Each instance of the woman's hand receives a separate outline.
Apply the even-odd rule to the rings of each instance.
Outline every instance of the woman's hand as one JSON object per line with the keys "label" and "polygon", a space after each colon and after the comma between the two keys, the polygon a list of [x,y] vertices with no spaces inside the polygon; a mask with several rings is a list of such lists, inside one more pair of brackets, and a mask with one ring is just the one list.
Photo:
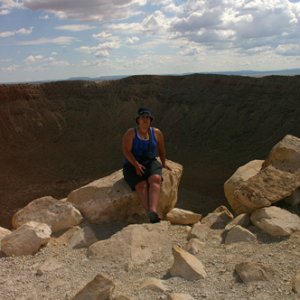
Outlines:
{"label": "woman's hand", "polygon": [[136,171],[136,174],[140,176],[142,176],[144,173],[145,166],[144,166],[137,162],[135,167]]}
{"label": "woman's hand", "polygon": [[163,167],[168,170],[171,171],[173,170],[166,164],[164,164]]}

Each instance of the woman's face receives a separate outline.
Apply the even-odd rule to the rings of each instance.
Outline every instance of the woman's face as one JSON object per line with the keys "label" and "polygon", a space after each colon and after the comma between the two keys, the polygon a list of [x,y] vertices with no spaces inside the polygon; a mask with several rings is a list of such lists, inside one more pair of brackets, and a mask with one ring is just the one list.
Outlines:
{"label": "woman's face", "polygon": [[151,118],[150,117],[146,115],[143,115],[139,117],[138,120],[138,124],[141,126],[150,126],[151,120]]}

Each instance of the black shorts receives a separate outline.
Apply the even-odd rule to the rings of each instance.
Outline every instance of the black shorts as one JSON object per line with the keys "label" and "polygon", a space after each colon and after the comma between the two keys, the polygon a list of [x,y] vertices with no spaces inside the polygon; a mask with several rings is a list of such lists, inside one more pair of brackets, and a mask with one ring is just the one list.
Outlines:
{"label": "black shorts", "polygon": [[145,167],[144,172],[141,176],[136,174],[136,170],[134,166],[133,165],[129,163],[125,163],[123,167],[123,173],[125,181],[128,183],[132,190],[135,190],[135,186],[140,182],[146,180],[151,176],[154,175],[158,175],[162,176],[162,167],[161,163],[157,160],[156,159],[149,162],[144,163],[140,163]]}

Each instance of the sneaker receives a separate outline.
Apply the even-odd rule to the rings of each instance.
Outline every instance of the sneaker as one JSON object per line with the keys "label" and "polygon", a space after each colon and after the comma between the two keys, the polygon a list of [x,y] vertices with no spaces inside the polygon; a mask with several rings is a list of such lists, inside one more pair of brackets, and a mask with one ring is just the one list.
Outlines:
{"label": "sneaker", "polygon": [[151,223],[156,223],[160,222],[161,219],[160,219],[158,214],[157,213],[153,211],[149,211],[148,214],[149,219]]}

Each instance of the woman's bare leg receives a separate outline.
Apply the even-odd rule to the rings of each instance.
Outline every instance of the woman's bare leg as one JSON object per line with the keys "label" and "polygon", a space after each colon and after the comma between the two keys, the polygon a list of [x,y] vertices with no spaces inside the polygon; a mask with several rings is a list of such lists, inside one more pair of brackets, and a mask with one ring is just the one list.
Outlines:
{"label": "woman's bare leg", "polygon": [[142,205],[147,212],[149,209],[149,205],[148,188],[148,184],[146,180],[143,181],[139,182],[135,187],[136,193],[137,191],[138,196],[141,201]]}
{"label": "woman's bare leg", "polygon": [[149,210],[152,211],[157,212],[157,209],[159,201],[161,186],[161,176],[159,175],[153,175],[148,178],[149,192],[148,201],[149,199]]}

